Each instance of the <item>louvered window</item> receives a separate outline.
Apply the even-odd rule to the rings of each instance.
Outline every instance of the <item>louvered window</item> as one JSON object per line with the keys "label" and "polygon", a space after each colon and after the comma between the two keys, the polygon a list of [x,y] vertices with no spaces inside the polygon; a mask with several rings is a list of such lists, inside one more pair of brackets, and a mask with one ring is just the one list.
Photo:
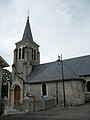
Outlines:
{"label": "louvered window", "polygon": [[21,48],[19,48],[19,61],[21,58]]}

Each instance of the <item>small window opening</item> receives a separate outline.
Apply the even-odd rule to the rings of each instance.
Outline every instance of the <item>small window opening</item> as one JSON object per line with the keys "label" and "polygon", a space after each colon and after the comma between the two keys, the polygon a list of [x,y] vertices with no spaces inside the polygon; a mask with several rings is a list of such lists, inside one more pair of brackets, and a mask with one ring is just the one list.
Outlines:
{"label": "small window opening", "polygon": [[22,50],[22,59],[24,59],[25,55],[25,47],[23,47]]}
{"label": "small window opening", "polygon": [[42,96],[46,96],[47,95],[46,84],[42,84]]}
{"label": "small window opening", "polygon": [[87,92],[90,92],[90,81],[88,81],[87,84]]}
{"label": "small window opening", "polygon": [[19,61],[21,58],[21,48],[19,48]]}
{"label": "small window opening", "polygon": [[36,50],[34,48],[34,60],[36,60]]}

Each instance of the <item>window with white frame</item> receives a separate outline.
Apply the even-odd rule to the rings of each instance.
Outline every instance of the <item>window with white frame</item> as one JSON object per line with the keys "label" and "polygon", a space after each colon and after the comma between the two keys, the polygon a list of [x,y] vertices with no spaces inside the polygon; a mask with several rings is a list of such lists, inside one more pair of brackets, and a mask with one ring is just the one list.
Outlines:
{"label": "window with white frame", "polygon": [[32,56],[32,60],[34,60],[34,50],[35,49],[31,48]]}
{"label": "window with white frame", "polygon": [[16,49],[16,61],[17,61],[18,49]]}
{"label": "window with white frame", "polygon": [[20,47],[18,50],[18,59],[21,60],[25,58],[25,47],[23,46],[24,47]]}
{"label": "window with white frame", "polygon": [[34,48],[34,60],[36,60],[36,50]]}
{"label": "window with white frame", "polygon": [[26,58],[25,57],[25,47],[23,47],[22,50],[22,59]]}
{"label": "window with white frame", "polygon": [[21,58],[21,48],[19,48],[19,61]]}
{"label": "window with white frame", "polygon": [[35,62],[36,58],[36,50],[33,48],[31,48],[32,57],[32,61],[33,59]]}

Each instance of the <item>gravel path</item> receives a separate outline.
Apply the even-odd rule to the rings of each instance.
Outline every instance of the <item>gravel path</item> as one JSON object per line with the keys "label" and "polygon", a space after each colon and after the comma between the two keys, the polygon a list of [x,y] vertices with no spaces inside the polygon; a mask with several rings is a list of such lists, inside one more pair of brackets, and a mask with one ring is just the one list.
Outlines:
{"label": "gravel path", "polygon": [[37,112],[31,113],[23,113],[21,114],[17,112],[16,114],[10,114],[7,116],[2,116],[1,115],[0,120],[20,120],[18,119],[27,120],[90,120],[90,103],[86,104],[81,106],[69,108],[65,108],[57,107],[47,110]]}

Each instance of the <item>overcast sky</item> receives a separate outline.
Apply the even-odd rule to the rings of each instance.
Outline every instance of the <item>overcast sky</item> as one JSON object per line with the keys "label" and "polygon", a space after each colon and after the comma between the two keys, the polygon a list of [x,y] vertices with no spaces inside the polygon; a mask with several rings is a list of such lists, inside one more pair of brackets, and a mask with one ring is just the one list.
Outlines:
{"label": "overcast sky", "polygon": [[10,68],[9,68],[11,71],[11,66],[13,62],[13,51],[15,48],[15,43],[21,40],[23,35],[24,30],[27,18],[27,11],[29,8],[30,14],[29,12],[30,22],[31,28],[34,41],[40,45],[41,61],[41,63],[44,63],[54,61],[58,59],[58,54],[63,54],[63,59],[66,59],[80,56],[89,55],[90,53],[90,0],[0,0],[0,55],[10,64]]}

